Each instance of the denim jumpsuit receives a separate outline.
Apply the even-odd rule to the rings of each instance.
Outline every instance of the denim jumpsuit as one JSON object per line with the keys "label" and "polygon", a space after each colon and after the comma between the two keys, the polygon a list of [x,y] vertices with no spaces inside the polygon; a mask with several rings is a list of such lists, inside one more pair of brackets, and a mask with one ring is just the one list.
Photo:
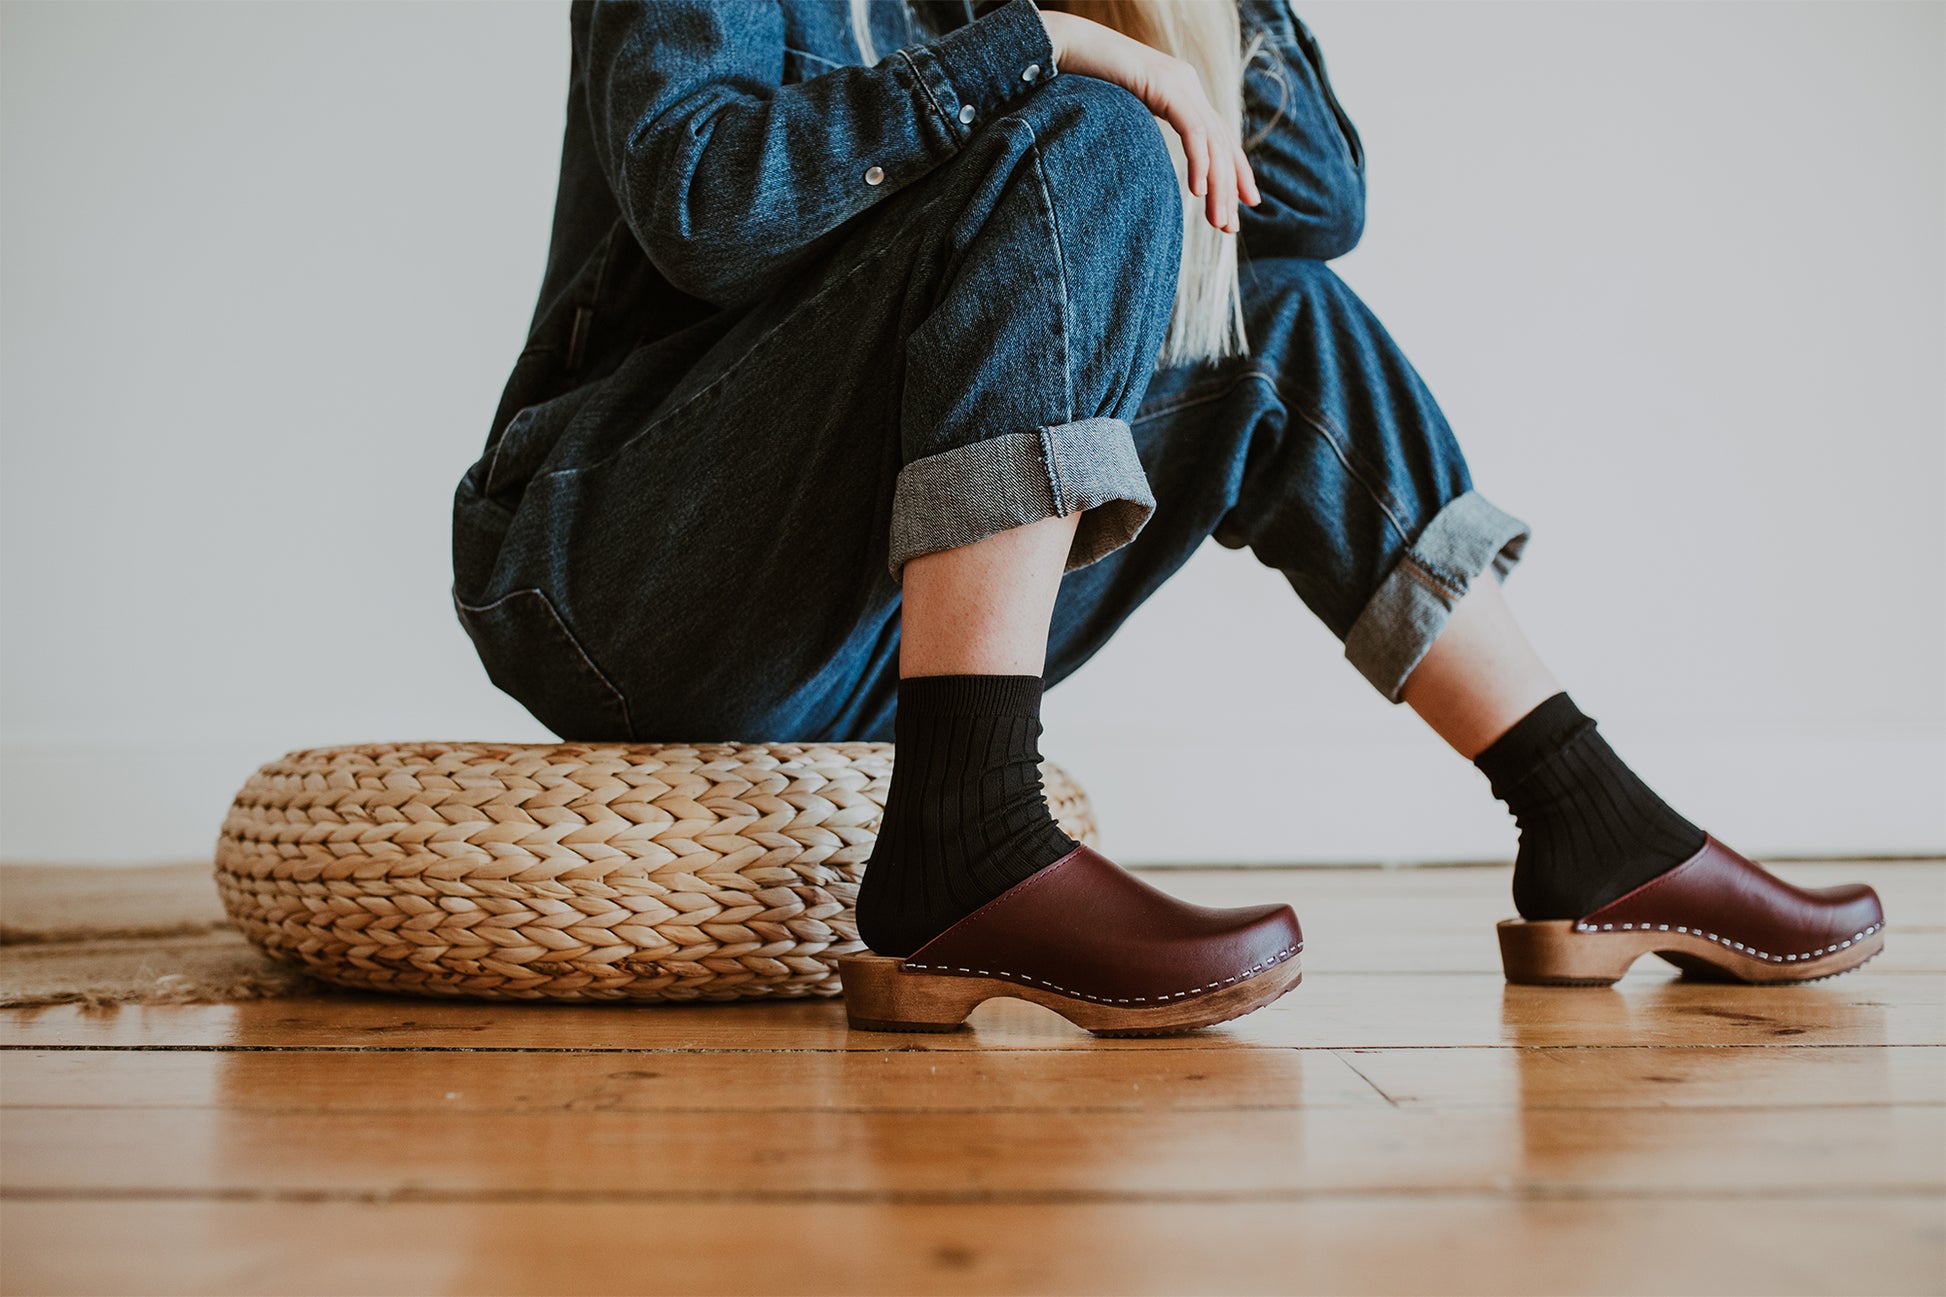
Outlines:
{"label": "denim jumpsuit", "polygon": [[1053,614],[1045,677],[1049,688],[1077,670],[1209,536],[1271,565],[1344,644],[1347,658],[1392,702],[1473,579],[1517,564],[1529,529],[1473,490],[1463,455],[1433,397],[1379,322],[1325,263],[1353,248],[1363,228],[1364,158],[1360,137],[1332,91],[1316,40],[1283,0],[1238,0],[1243,33],[1265,38],[1246,70],[1244,127],[1263,203],[1240,209],[1240,282],[1248,355],[1157,369],[1178,275],[1183,215],[1179,184],[1158,121],[1123,87],[1058,68],[1032,0],[877,0],[871,32],[882,57],[865,65],[843,0],[580,0],[571,7],[573,53],[557,205],[540,300],[483,449],[455,490],[453,602],[493,682],[564,739],[658,741],[891,739],[904,562],[1050,516],[1081,513]]}

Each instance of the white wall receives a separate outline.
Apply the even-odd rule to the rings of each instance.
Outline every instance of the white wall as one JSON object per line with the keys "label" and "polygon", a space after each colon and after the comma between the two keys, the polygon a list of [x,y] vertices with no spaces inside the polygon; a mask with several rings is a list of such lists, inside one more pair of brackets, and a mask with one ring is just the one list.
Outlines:
{"label": "white wall", "polygon": [[[1946,10],[1935,4],[1310,4],[1303,6],[1371,156],[1366,241],[1339,266],[1417,362],[1468,448],[1480,489],[1537,529],[1508,593],[1582,704],[1671,801],[1743,849],[1762,854],[1946,849],[1946,588],[1940,500],[1946,481]],[[0,854],[11,860],[138,861],[206,855],[232,791],[258,762],[298,746],[395,738],[548,737],[486,680],[447,604],[449,492],[478,447],[530,312],[546,246],[568,62],[565,5],[13,4],[0,8],[0,668]],[[1090,784],[1121,860],[1506,859],[1513,830],[1475,772],[1365,685],[1274,573],[1211,545],[1083,673],[1050,695],[1048,749]]]}

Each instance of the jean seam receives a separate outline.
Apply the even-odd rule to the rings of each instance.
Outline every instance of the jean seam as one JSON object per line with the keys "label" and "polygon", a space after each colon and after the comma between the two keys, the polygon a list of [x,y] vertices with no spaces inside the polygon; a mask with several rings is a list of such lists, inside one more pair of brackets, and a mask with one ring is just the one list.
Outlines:
{"label": "jean seam", "polygon": [[1040,193],[1053,251],[1053,260],[1059,282],[1061,309],[1056,328],[1064,380],[1065,423],[1075,422],[1074,387],[1071,364],[1067,341],[1071,301],[1065,256],[1051,191],[1047,182],[1040,142],[1031,125],[1020,118],[1013,118],[1015,122],[1028,132],[1035,177]]}
{"label": "jean seam", "polygon": [[513,589],[485,603],[471,603],[460,598],[456,588],[451,591],[455,607],[463,613],[483,614],[517,596],[531,594],[538,599],[559,635],[580,659],[582,664],[600,685],[608,691],[621,711],[624,728],[631,742],[635,739],[631,713],[627,698],[595,661],[566,622],[545,590],[535,585]]}
{"label": "jean seam", "polygon": [[961,138],[958,124],[944,108],[924,72],[908,49],[901,48],[894,51],[911,69],[918,86],[942,123],[946,123],[948,136],[954,140],[956,147]]}
{"label": "jean seam", "polygon": [[1132,424],[1141,423],[1226,397],[1251,378],[1249,374],[1237,375],[1217,375],[1191,386],[1172,403],[1145,410],[1138,409],[1135,417],[1128,421]]}
{"label": "jean seam", "polygon": [[1058,450],[1053,429],[1049,427],[1042,427],[1039,431],[1044,469],[1048,476],[1051,495],[1053,499],[1057,516],[1065,516],[1072,511],[1071,500],[1067,493],[1059,465]]}
{"label": "jean seam", "polygon": [[1439,593],[1451,595],[1456,598],[1464,598],[1470,583],[1451,583],[1444,573],[1425,563],[1409,549],[1396,564],[1396,569]]}
{"label": "jean seam", "polygon": [[1473,550],[1498,537],[1500,543],[1480,560],[1480,576],[1490,572],[1504,580],[1499,556],[1518,537],[1526,535],[1526,524],[1496,508],[1471,487],[1439,507],[1424,527],[1418,542],[1406,548],[1365,600],[1344,637],[1345,655],[1390,702],[1400,701],[1404,685],[1478,577],[1430,560],[1422,544],[1430,538],[1434,549],[1450,548],[1469,568],[1476,559]]}
{"label": "jean seam", "polygon": [[[784,49],[787,54],[791,54],[823,64],[829,67],[836,67],[847,66],[836,61],[810,52],[786,42]],[[903,54],[904,50],[900,50],[899,53]]]}
{"label": "jean seam", "polygon": [[1294,414],[1315,431],[1324,440],[1352,477],[1364,489],[1398,535],[1402,546],[1409,547],[1412,541],[1412,533],[1401,517],[1402,511],[1391,495],[1374,484],[1354,459],[1362,461],[1362,456],[1354,456],[1349,449],[1349,439],[1327,417],[1305,405],[1291,400],[1276,376],[1263,370],[1251,369],[1246,376],[1258,379],[1270,386],[1287,412]]}

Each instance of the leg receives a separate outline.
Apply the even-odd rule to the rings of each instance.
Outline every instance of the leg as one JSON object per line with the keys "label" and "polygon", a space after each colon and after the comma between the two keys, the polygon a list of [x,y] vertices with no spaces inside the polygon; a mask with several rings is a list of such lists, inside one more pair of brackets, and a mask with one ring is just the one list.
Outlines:
{"label": "leg", "polygon": [[1476,581],[1403,686],[1402,697],[1457,753],[1476,762],[1521,825],[1513,888],[1516,908],[1527,919],[1562,919],[1590,913],[1695,856],[1705,846],[1706,834],[1667,805],[1625,765],[1572,702],[1525,638],[1496,581]]}
{"label": "leg", "polygon": [[1080,516],[1068,514],[1009,529],[972,544],[918,556],[907,563],[904,574],[899,667],[901,677],[961,674],[1042,675],[1055,594]]}
{"label": "leg", "polygon": [[1080,515],[1069,514],[1011,528],[970,544],[917,556],[905,564],[899,680],[895,721],[896,762],[883,818],[855,905],[860,939],[881,956],[909,955],[964,916],[1073,850],[1076,844],[1058,827],[1047,804],[1039,773],[1041,683],[1052,604]]}
{"label": "leg", "polygon": [[1471,759],[1562,687],[1532,648],[1512,614],[1498,581],[1475,581],[1456,606],[1446,626],[1404,684],[1403,700],[1461,756]]}
{"label": "leg", "polygon": [[[1462,756],[1476,757],[1508,738],[1489,764],[1505,770],[1496,792],[1524,781],[1538,758],[1591,724],[1561,698],[1522,733],[1509,733],[1562,691],[1507,610],[1499,584],[1523,553],[1529,530],[1474,491],[1464,457],[1433,396],[1376,318],[1329,267],[1309,260],[1269,258],[1248,263],[1242,286],[1252,353],[1238,363],[1158,373],[1136,421],[1138,442],[1159,502],[1156,519],[1126,550],[1067,578],[1056,612],[1052,678],[1073,670],[1206,536],[1251,551],[1284,574],[1298,594],[1345,643],[1347,657],[1388,700],[1409,702]],[[1574,745],[1578,773],[1567,790],[1541,780],[1549,792],[1523,819],[1523,849],[1516,875],[1517,905],[1530,918],[1581,913],[1693,855],[1703,838],[1591,739]]]}
{"label": "leg", "polygon": [[[1244,546],[1285,575],[1299,595],[1344,642],[1348,658],[1388,700],[1408,702],[1461,756],[1481,758],[1498,794],[1515,794],[1523,839],[1515,876],[1516,905],[1528,918],[1579,915],[1687,859],[1701,847],[1704,834],[1665,806],[1607,750],[1529,645],[1506,605],[1499,583],[1523,553],[1529,530],[1474,491],[1465,459],[1435,399],[1377,319],[1333,272],[1318,262],[1272,258],[1252,262],[1243,284],[1252,355],[1233,367],[1159,375],[1137,420],[1159,499],[1158,519],[1123,556],[1069,580],[1101,583],[1094,599],[1056,610],[1058,663],[1067,668],[1131,604],[1112,583],[1174,569],[1207,533],[1225,545]],[[1530,779],[1535,767],[1574,739],[1562,769]]]}
{"label": "leg", "polygon": [[[1020,177],[978,228],[939,253],[950,273],[903,336],[908,385],[901,404],[905,457],[893,493],[888,567],[902,589],[894,735],[898,753],[884,815],[857,899],[858,936],[881,958],[910,955],[974,911],[1076,849],[1048,810],[1039,775],[1040,700],[1051,609],[1060,575],[1124,544],[1154,507],[1127,426],[1167,322],[1181,231],[1141,204],[1175,182],[1159,132],[1135,99],[1113,87],[1079,78],[1044,89],[1031,130],[1013,132],[1005,119],[987,127],[1017,141]],[[1122,185],[1100,186],[1087,168],[1105,155],[1126,161]],[[1106,235],[1116,253],[1104,257],[1076,239]]]}
{"label": "leg", "polygon": [[1246,266],[1244,299],[1253,352],[1245,362],[1158,374],[1134,426],[1159,503],[1157,518],[1125,552],[1066,578],[1056,610],[1051,678],[1072,670],[1209,535],[1278,567],[1309,606],[1345,641],[1347,656],[1390,701],[1409,701],[1456,750],[1473,758],[1521,824],[1514,899],[1524,918],[1501,929],[1508,975],[1516,980],[1612,982],[1640,952],[1664,950],[1685,968],[1708,966],[1749,981],[1790,980],[1854,968],[1877,950],[1884,916],[1870,887],[1794,890],[1679,817],[1622,763],[1532,652],[1487,570],[1504,579],[1524,550],[1528,529],[1473,492],[1463,456],[1430,393],[1376,320],[1326,266],[1270,259]]}

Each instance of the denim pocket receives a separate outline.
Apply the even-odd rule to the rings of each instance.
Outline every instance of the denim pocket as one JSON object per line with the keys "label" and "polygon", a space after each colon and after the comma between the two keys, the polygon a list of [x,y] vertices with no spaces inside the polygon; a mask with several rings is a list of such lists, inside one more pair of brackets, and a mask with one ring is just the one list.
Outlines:
{"label": "denim pocket", "polygon": [[471,638],[492,682],[566,741],[628,741],[634,739],[626,698],[577,640],[544,591],[531,587],[516,590],[484,604],[467,603],[454,590],[453,600],[458,620]]}

